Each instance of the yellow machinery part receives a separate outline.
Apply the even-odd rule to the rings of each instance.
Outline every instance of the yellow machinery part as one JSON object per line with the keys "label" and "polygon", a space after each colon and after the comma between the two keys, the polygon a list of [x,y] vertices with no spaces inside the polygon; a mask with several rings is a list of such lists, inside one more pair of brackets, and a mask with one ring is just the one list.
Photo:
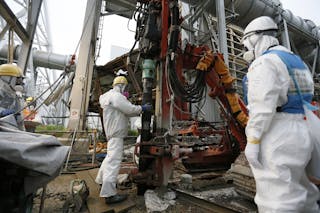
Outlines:
{"label": "yellow machinery part", "polygon": [[205,55],[200,59],[196,67],[196,69],[203,71],[207,71],[209,67],[210,67],[213,62],[214,58],[214,56],[211,50],[210,51],[206,51]]}
{"label": "yellow machinery part", "polygon": [[235,79],[231,76],[228,68],[225,64],[223,60],[223,59],[218,56],[215,57],[215,61],[214,68],[215,70],[219,75],[223,84],[232,84],[232,83]]}
{"label": "yellow machinery part", "polygon": [[241,109],[240,105],[238,101],[238,98],[236,93],[226,93],[226,96],[227,98],[232,111],[232,113],[239,113],[236,118],[239,123],[244,127],[246,126],[248,119],[248,118]]}

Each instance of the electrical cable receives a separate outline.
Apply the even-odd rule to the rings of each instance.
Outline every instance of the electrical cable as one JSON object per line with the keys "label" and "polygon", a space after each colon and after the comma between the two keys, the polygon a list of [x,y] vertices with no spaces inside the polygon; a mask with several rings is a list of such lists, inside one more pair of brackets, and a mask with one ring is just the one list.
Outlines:
{"label": "electrical cable", "polygon": [[[138,21],[141,17],[141,12],[142,14],[141,10],[143,9],[142,6],[143,8],[143,3],[139,3],[139,2],[137,3],[138,5],[135,10],[132,16],[133,18],[137,23],[138,25]],[[132,19],[128,19],[127,25],[127,29],[131,32],[137,32],[137,26],[136,29],[135,31],[129,29],[129,24],[131,20]],[[135,16],[138,14],[138,17]]]}
{"label": "electrical cable", "polygon": [[180,31],[179,27],[179,18],[180,14],[177,1],[174,1],[170,8],[171,16],[171,28],[168,38],[169,38],[168,43],[168,52],[166,56],[166,61],[167,75],[170,86],[175,96],[180,98],[182,102],[197,103],[202,100],[204,92],[204,88],[206,87],[205,78],[205,72],[199,72],[201,71],[196,72],[196,76],[193,82],[182,82],[178,76],[176,70],[176,54],[178,51],[178,43]]}
{"label": "electrical cable", "polygon": [[[145,8],[143,8],[144,4],[142,3],[140,3],[138,7],[136,9],[133,14],[133,17],[137,24],[136,23],[136,28],[135,41],[128,54],[128,61],[130,61],[131,54],[135,47],[140,37],[139,34],[140,30],[141,31],[140,29],[142,25],[141,23],[141,19],[143,11],[141,11]],[[136,70],[135,68],[134,71]],[[136,66],[135,67],[136,69]]]}
{"label": "electrical cable", "polygon": [[196,103],[202,100],[204,89],[206,86],[204,76],[205,78],[205,72],[197,72],[194,80],[190,85],[190,81],[185,84],[182,83],[176,73],[174,65],[175,65],[174,60],[172,62],[171,59],[168,63],[169,77],[169,81],[172,88],[172,90],[176,97],[178,97],[184,102]]}
{"label": "electrical cable", "polygon": [[[165,67],[166,83],[167,91],[169,92],[169,96],[171,94],[175,94],[173,90],[172,85],[170,82],[168,72],[168,64],[167,66],[168,60],[168,56],[166,59]],[[189,115],[195,115],[198,113],[196,112],[192,112],[186,111],[182,109],[175,103],[175,99],[173,105],[180,113],[181,113]],[[202,109],[205,104],[206,100],[205,97],[207,93],[207,88],[205,83],[205,85],[204,90],[202,94],[202,97],[200,101],[204,101],[203,102],[199,108]]]}
{"label": "electrical cable", "polygon": [[[56,83],[58,83],[61,79],[62,81],[62,76],[63,78],[67,75],[66,74],[64,71],[56,80],[53,84],[46,89],[37,97],[29,104],[13,114],[16,114],[21,112],[39,99],[50,89],[54,86],[54,84],[55,86],[55,88],[51,91],[55,91],[59,84]],[[19,121],[19,123],[23,122],[23,121],[28,118],[33,114],[30,114]],[[44,104],[44,100],[42,103],[37,106],[34,110],[35,111],[36,111]],[[57,84],[56,86],[55,83],[56,84]]]}

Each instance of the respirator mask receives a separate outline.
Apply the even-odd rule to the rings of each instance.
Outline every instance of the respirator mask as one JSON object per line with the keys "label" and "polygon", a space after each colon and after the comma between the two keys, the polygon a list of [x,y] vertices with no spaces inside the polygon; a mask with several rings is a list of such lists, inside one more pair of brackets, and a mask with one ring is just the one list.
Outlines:
{"label": "respirator mask", "polygon": [[129,96],[129,92],[128,91],[124,91],[123,93],[122,91],[122,95],[124,95],[128,100]]}
{"label": "respirator mask", "polygon": [[124,87],[122,91],[121,90],[122,95],[123,95],[128,99],[129,98],[128,85],[124,85]]}
{"label": "respirator mask", "polygon": [[116,88],[116,90],[120,92],[122,94],[125,90],[126,85],[122,84],[118,84],[113,87]]}
{"label": "respirator mask", "polygon": [[129,97],[129,92],[127,90],[127,85],[123,84],[118,84],[116,86],[119,88],[119,92],[127,98]]}
{"label": "respirator mask", "polygon": [[258,42],[258,41],[262,36],[262,34],[256,34],[256,33],[245,37],[242,43],[244,45],[245,49],[245,51],[243,55],[243,59],[249,63],[250,65],[255,58],[255,46]]}
{"label": "respirator mask", "polygon": [[248,51],[244,52],[243,57],[243,59],[249,63],[249,64],[253,62],[252,61],[255,59],[254,50],[255,49],[250,49],[252,50],[246,50]]}

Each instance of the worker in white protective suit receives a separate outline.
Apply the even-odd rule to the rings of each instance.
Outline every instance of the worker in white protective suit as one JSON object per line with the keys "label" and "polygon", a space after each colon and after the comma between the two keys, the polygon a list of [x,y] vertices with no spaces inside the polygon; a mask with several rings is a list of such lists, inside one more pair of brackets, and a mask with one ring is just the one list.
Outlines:
{"label": "worker in white protective suit", "polygon": [[17,128],[20,130],[24,131],[25,129],[22,117],[20,111],[23,107],[22,106],[22,101],[21,96],[16,93],[20,92],[20,95],[23,89],[22,85],[23,83],[23,76],[24,78],[23,72],[17,65],[13,64],[1,64],[0,67],[0,118],[7,121],[7,123],[10,123],[11,127]]}
{"label": "worker in white protective suit", "polygon": [[[310,182],[305,172],[305,168],[310,160],[313,146],[304,118],[304,112],[300,97],[309,102],[312,98],[314,89],[313,80],[309,70],[300,58],[284,47],[280,45],[276,37],[278,27],[271,17],[263,16],[252,20],[245,29],[242,42],[247,50],[244,54],[244,59],[251,63],[247,74],[248,80],[248,101],[249,119],[246,129],[247,143],[245,154],[253,172],[256,183],[256,190],[255,201],[260,213],[285,213],[311,213],[319,212],[319,208],[316,202],[319,197],[319,192],[316,186]],[[297,93],[297,88],[288,72],[292,73],[301,91],[301,97]]]}
{"label": "worker in white protective suit", "polygon": [[105,132],[108,142],[106,158],[103,161],[97,175],[96,180],[97,183],[102,185],[100,193],[100,197],[104,197],[107,204],[120,202],[126,199],[128,195],[122,194],[117,194],[116,183],[123,155],[123,141],[125,136],[126,138],[128,131],[128,117],[138,115],[144,111],[152,110],[152,104],[147,104],[140,106],[131,104],[123,94],[126,90],[128,83],[127,79],[123,76],[117,76],[113,82],[113,89],[112,89],[100,96],[99,102],[103,110],[103,119]]}

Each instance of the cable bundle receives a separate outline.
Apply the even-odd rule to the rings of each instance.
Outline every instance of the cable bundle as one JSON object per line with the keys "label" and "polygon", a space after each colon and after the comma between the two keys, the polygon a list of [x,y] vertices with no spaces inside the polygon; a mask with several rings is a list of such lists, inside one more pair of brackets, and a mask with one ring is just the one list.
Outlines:
{"label": "cable bundle", "polygon": [[204,77],[205,77],[205,72],[196,72],[196,76],[193,82],[182,83],[177,75],[175,67],[175,61],[169,61],[167,62],[168,75],[170,87],[176,98],[180,98],[182,102],[186,102],[195,103],[200,102],[205,94],[206,90],[206,85]]}

